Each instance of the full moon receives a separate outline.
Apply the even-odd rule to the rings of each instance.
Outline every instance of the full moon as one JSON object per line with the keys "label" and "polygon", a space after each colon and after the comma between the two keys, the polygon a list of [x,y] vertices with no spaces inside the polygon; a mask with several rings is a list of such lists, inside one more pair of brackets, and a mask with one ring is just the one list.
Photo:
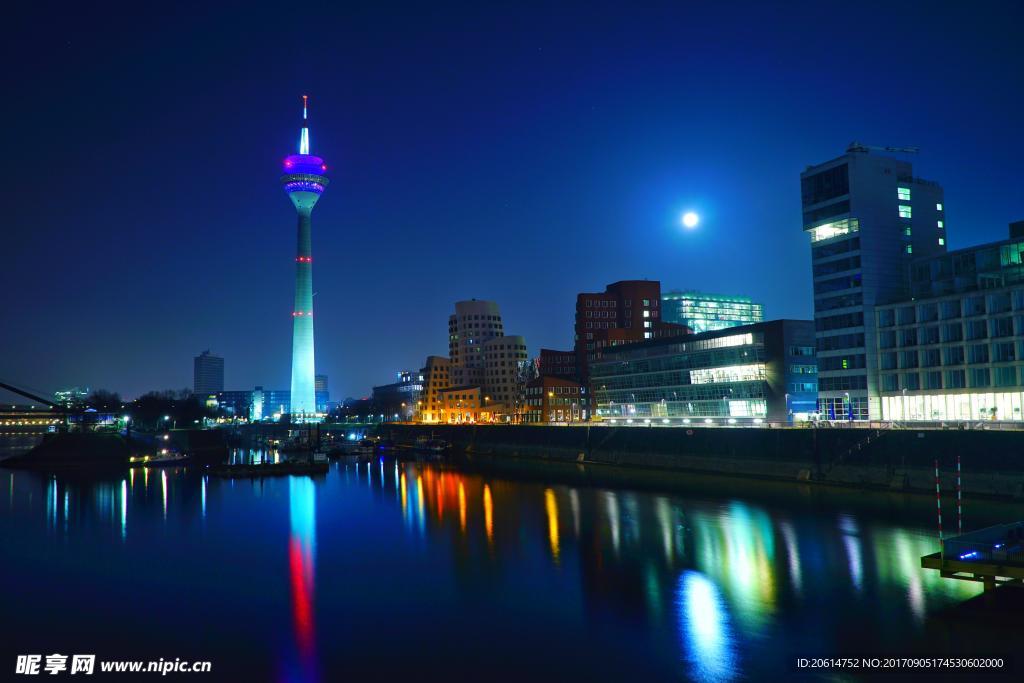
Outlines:
{"label": "full moon", "polygon": [[697,213],[690,211],[692,212],[686,212],[682,217],[682,224],[687,228],[693,228],[697,226],[699,222],[699,217]]}

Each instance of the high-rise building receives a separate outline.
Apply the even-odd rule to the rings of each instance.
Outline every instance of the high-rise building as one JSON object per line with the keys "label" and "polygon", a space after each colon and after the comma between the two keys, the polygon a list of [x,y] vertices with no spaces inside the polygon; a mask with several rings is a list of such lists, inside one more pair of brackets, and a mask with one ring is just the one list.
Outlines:
{"label": "high-rise building", "polygon": [[674,336],[688,332],[687,328],[662,321],[660,304],[661,294],[660,281],[628,280],[611,283],[601,293],[581,293],[577,295],[575,326],[575,347],[577,371],[584,384],[589,376],[589,364],[600,358],[604,350],[611,346],[667,336]]}
{"label": "high-rise building", "polygon": [[475,300],[456,302],[455,313],[449,317],[449,341],[450,363],[448,367],[448,388],[479,387],[482,414],[501,421],[514,421],[521,404],[521,390],[524,383],[524,372],[528,362],[525,339],[521,336],[505,335],[499,308],[496,302]]}
{"label": "high-rise building", "polygon": [[212,355],[208,349],[194,359],[194,385],[193,390],[195,395],[199,396],[201,400],[205,400],[209,395],[223,391],[224,385],[224,358]]}
{"label": "high-rise building", "polygon": [[762,304],[753,302],[750,297],[712,294],[691,290],[684,291],[675,290],[662,293],[662,319],[666,322],[685,326],[698,333],[757,323],[764,321],[764,308]]}
{"label": "high-rise building", "polygon": [[803,229],[810,236],[818,365],[819,411],[830,418],[882,419],[877,373],[875,306],[907,296],[909,264],[915,258],[937,255],[946,252],[943,189],[936,183],[914,177],[911,163],[871,153],[869,148],[854,143],[841,157],[806,169],[801,175]]}
{"label": "high-rise building", "polygon": [[283,162],[284,174],[281,181],[298,214],[297,232],[296,277],[293,317],[293,347],[290,398],[290,414],[299,420],[308,420],[317,413],[315,389],[311,227],[311,213],[329,181],[324,174],[326,168],[323,159],[310,153],[307,96],[303,96],[303,115],[298,154],[289,155]]}
{"label": "high-rise building", "polygon": [[485,364],[483,380],[484,398],[484,408],[489,409],[497,416],[501,416],[510,421],[518,421],[515,417],[521,413],[522,403],[522,391],[525,385],[524,370],[528,362],[526,343],[524,337],[516,335],[507,335],[490,339],[483,343],[483,353]]}
{"label": "high-rise building", "polygon": [[474,300],[456,302],[454,315],[449,316],[449,356],[451,360],[450,379],[453,386],[481,385],[483,381],[483,371],[485,364],[483,353],[483,343],[504,334],[502,321],[498,305],[494,302]]}

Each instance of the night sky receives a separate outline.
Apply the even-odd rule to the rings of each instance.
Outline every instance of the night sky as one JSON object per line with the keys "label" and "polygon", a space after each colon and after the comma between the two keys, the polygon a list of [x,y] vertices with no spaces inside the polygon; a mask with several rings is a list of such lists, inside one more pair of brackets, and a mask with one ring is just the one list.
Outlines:
{"label": "night sky", "polygon": [[[447,354],[447,318],[456,299],[483,298],[499,301],[508,333],[525,335],[532,356],[542,347],[571,348],[575,295],[620,279],[660,279],[664,287],[750,295],[765,303],[768,317],[811,317],[809,248],[801,229],[798,175],[805,166],[839,156],[853,139],[872,145],[919,146],[914,172],[944,185],[950,248],[1003,238],[1011,220],[1024,219],[1024,54],[1020,42],[1022,3],[819,3],[468,4],[210,3],[188,7],[161,2],[161,15],[138,3],[114,10],[78,2],[5,18],[3,211],[0,282],[4,293],[0,380],[48,391],[71,385],[117,390],[130,397],[151,389],[191,387],[193,356],[207,348],[226,358],[226,389],[289,387],[296,215],[279,183],[280,161],[298,145],[301,94],[310,93],[312,152],[326,158],[332,182],[313,215],[317,371],[329,374],[332,399],[364,395],[403,368],[419,368],[427,354]],[[682,231],[678,216],[689,208],[703,216],[697,231]]]}

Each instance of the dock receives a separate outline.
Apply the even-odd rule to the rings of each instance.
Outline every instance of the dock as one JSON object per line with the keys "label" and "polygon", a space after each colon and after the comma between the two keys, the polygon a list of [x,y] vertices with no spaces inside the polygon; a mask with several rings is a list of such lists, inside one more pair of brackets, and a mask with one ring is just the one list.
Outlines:
{"label": "dock", "polygon": [[944,541],[940,552],[921,557],[921,567],[927,569],[938,570],[943,578],[980,582],[986,591],[1002,586],[1024,586],[1024,521],[998,525],[952,537]]}

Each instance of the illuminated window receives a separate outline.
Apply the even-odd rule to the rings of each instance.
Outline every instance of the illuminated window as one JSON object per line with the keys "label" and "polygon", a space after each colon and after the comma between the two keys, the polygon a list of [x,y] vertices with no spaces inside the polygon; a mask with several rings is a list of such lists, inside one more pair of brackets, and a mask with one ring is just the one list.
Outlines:
{"label": "illuminated window", "polygon": [[912,232],[911,231],[911,227],[909,226],[908,225],[905,229],[905,235],[907,236],[911,236]]}
{"label": "illuminated window", "polygon": [[906,248],[906,253],[908,254],[912,254],[912,245],[907,245]]}
{"label": "illuminated window", "polygon": [[645,332],[644,334],[644,338],[647,339],[653,338],[652,337],[652,333],[650,332]]}
{"label": "illuminated window", "polygon": [[899,216],[902,218],[912,218],[912,210],[911,206],[907,205],[899,205]]}
{"label": "illuminated window", "polygon": [[941,203],[937,203],[936,205],[936,209],[937,211],[941,211],[943,210],[943,206]]}
{"label": "illuminated window", "polygon": [[937,222],[937,227],[941,229],[945,228],[944,227],[944,221],[940,220],[938,221]]}
{"label": "illuminated window", "polygon": [[902,201],[911,201],[911,190],[908,188],[898,187],[898,199]]}
{"label": "illuminated window", "polygon": [[646,310],[644,310],[643,313],[643,317],[646,318],[650,317],[650,311]]}
{"label": "illuminated window", "polygon": [[938,237],[938,243],[940,246],[944,246],[945,245],[945,241],[944,238],[940,237],[939,239]]}
{"label": "illuminated window", "polygon": [[854,232],[859,231],[859,223],[857,219],[844,219],[839,221],[823,224],[809,230],[812,242],[828,239]]}

